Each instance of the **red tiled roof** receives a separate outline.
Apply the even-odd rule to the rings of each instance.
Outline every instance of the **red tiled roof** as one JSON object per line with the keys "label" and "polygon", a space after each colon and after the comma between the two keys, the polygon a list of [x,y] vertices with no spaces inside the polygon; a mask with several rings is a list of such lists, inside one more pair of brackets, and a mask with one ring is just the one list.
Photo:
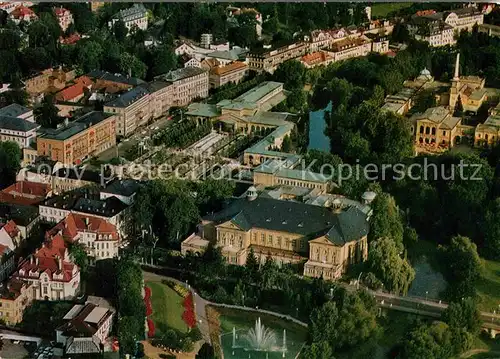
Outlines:
{"label": "red tiled roof", "polygon": [[65,38],[61,37],[59,38],[59,42],[66,45],[70,45],[74,44],[80,40],[81,38],[80,34],[76,33],[74,33]]}
{"label": "red tiled roof", "polygon": [[19,228],[13,220],[9,220],[9,221],[1,226],[0,227],[2,229],[4,229],[11,238],[14,238],[18,236],[20,232]]}
{"label": "red tiled roof", "polygon": [[307,63],[308,64],[312,64],[321,63],[331,59],[334,59],[328,53],[323,51],[318,51],[320,52],[315,52],[310,54],[304,55],[301,59],[302,61]]}
{"label": "red tiled roof", "polygon": [[55,9],[54,7],[54,12],[56,16],[64,16],[66,12],[68,12],[70,11],[62,7],[56,7]]}
{"label": "red tiled roof", "polygon": [[119,240],[119,235],[115,226],[103,219],[97,217],[80,214],[70,213],[65,219],[60,222],[47,233],[47,237],[55,236],[60,232],[65,241],[73,242],[77,239],[78,233],[85,232],[90,232],[107,236],[110,235],[112,241]]}
{"label": "red tiled roof", "polygon": [[245,63],[238,61],[236,61],[232,63],[225,66],[220,67],[216,67],[212,69],[212,72],[217,75],[221,76],[233,71],[242,70],[246,69],[248,67]]}
{"label": "red tiled roof", "polygon": [[37,204],[44,200],[51,190],[51,186],[47,184],[25,181],[18,181],[0,192],[0,202],[15,204],[26,205],[32,205]]}
{"label": "red tiled roof", "polygon": [[29,8],[22,5],[17,7],[12,11],[11,16],[17,19],[22,17],[29,16],[29,17],[36,16],[36,14]]}
{"label": "red tiled roof", "polygon": [[9,247],[4,245],[0,244],[0,257],[1,257],[5,254],[10,250]]}
{"label": "red tiled roof", "polygon": [[79,77],[74,80],[75,83],[80,83],[84,86],[88,87],[92,85],[93,85],[93,81],[90,78],[90,77],[84,75]]}
{"label": "red tiled roof", "polygon": [[[55,235],[45,241],[41,248],[34,253],[29,259],[26,259],[19,264],[19,269],[14,275],[21,278],[30,278],[30,271],[36,271],[37,275],[43,273],[47,273],[52,280],[68,282],[73,278],[73,271],[77,266],[70,262],[63,260],[66,256],[67,250],[65,242],[61,235]],[[63,279],[54,279],[53,274],[58,275],[63,274]],[[21,270],[25,271],[21,276]]]}
{"label": "red tiled roof", "polygon": [[421,10],[423,11],[418,11],[416,12],[416,16],[423,16],[432,15],[436,13],[436,11],[434,10]]}
{"label": "red tiled roof", "polygon": [[86,88],[82,83],[79,82],[66,88],[58,92],[55,97],[57,101],[69,101],[73,100],[79,96],[83,95]]}

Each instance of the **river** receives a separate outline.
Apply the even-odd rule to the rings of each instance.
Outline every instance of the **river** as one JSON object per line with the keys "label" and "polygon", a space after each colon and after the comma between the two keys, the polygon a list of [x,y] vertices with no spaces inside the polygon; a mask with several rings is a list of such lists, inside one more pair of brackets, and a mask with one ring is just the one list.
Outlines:
{"label": "river", "polygon": [[309,114],[309,142],[308,149],[312,149],[321,150],[326,152],[330,152],[330,140],[324,133],[326,127],[326,123],[324,119],[324,115],[325,111],[331,111],[332,105],[330,102],[327,107],[324,109],[316,111],[311,111]]}

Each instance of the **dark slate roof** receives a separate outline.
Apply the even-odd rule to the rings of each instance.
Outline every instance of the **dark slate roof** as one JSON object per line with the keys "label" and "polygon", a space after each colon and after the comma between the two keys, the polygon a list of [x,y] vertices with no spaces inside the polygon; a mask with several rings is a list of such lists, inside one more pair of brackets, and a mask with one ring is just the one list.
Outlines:
{"label": "dark slate roof", "polygon": [[13,220],[17,225],[22,226],[27,226],[37,218],[39,213],[37,206],[26,205],[12,204],[4,203],[0,203],[0,220],[3,221]]}
{"label": "dark slate roof", "polygon": [[132,77],[128,77],[121,74],[114,74],[104,71],[98,70],[94,70],[87,74],[87,76],[95,80],[100,79],[107,81],[126,84],[133,86],[137,86],[141,84],[146,83],[142,80],[137,78]]}
{"label": "dark slate roof", "polygon": [[59,140],[65,140],[83,131],[89,127],[98,124],[113,115],[99,111],[93,111],[84,115],[76,120],[71,122],[56,129],[44,129],[44,132],[39,136],[45,138]]}
{"label": "dark slate roof", "polygon": [[0,115],[0,128],[3,129],[17,131],[21,131],[25,132],[41,127],[37,124],[20,118],[8,116],[4,116]]}
{"label": "dark slate roof", "polygon": [[61,178],[65,178],[75,180],[79,179],[83,181],[92,182],[101,185],[101,174],[100,172],[88,170],[84,168],[61,168],[55,172],[53,176]]}
{"label": "dark slate roof", "polygon": [[129,106],[133,103],[144,97],[149,94],[148,90],[140,86],[132,89],[120,96],[116,99],[112,101],[105,104],[105,106],[125,108]]}
{"label": "dark slate roof", "polygon": [[141,86],[146,88],[149,92],[153,93],[162,89],[166,87],[171,85],[171,82],[164,81],[160,80],[156,80],[152,81]]}
{"label": "dark slate roof", "polygon": [[16,103],[13,103],[0,109],[0,116],[18,117],[19,116],[31,111],[32,110],[28,108],[20,105]]}
{"label": "dark slate roof", "polygon": [[111,181],[102,192],[107,193],[129,197],[138,191],[140,184],[138,181],[131,179],[116,179]]}
{"label": "dark slate roof", "polygon": [[334,244],[341,246],[348,242],[355,241],[368,234],[369,226],[366,215],[353,206],[337,213],[328,208],[295,202],[258,197],[251,202],[245,198],[232,201],[226,208],[215,214],[204,217],[204,219],[220,224],[230,220],[244,231],[248,231],[252,228],[258,228],[275,231],[287,232],[302,235],[311,239],[324,235]]}
{"label": "dark slate roof", "polygon": [[208,70],[202,68],[192,67],[188,67],[186,68],[182,68],[174,70],[172,70],[166,74],[156,76],[155,79],[161,79],[168,82],[173,82],[181,80],[187,78],[199,75],[205,72],[209,73],[208,72]]}

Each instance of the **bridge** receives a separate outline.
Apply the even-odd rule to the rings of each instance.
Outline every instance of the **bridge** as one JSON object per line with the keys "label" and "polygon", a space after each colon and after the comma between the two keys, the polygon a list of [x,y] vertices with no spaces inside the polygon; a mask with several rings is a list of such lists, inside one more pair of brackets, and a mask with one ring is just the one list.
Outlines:
{"label": "bridge", "polygon": [[[448,304],[444,302],[431,299],[408,296],[401,296],[383,292],[368,290],[368,293],[374,296],[378,306],[389,310],[394,310],[434,318],[440,318],[443,312],[448,306]],[[500,332],[500,314],[485,312],[480,312],[480,317],[483,322],[482,329],[488,333],[494,339]]]}

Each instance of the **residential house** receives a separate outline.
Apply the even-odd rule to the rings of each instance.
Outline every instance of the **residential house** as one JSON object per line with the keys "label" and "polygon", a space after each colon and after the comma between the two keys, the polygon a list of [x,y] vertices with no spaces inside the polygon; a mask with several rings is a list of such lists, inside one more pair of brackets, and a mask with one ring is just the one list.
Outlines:
{"label": "residential house", "polygon": [[36,227],[40,219],[38,210],[37,206],[15,204],[11,203],[6,203],[0,202],[0,221],[6,223],[11,220],[15,222],[20,232],[20,241],[21,241],[31,235],[31,234]]}
{"label": "residential house", "polygon": [[14,23],[18,24],[21,22],[29,23],[38,19],[38,17],[34,12],[34,11],[29,8],[25,6],[22,5],[17,7],[10,13],[10,16],[14,22]]}
{"label": "residential house", "polygon": [[33,301],[33,289],[31,283],[28,281],[13,279],[11,279],[5,283],[0,285],[0,318],[6,325],[13,326],[20,323],[23,319],[24,310],[31,305]]}
{"label": "residential house", "polygon": [[116,144],[116,131],[118,118],[114,114],[97,111],[92,111],[71,122],[67,122],[62,126],[56,129],[46,129],[41,133],[37,139],[37,151],[39,156],[45,156],[52,160],[60,161],[61,163],[69,165],[79,164],[83,161],[97,155]]}
{"label": "residential house", "polygon": [[99,354],[103,352],[105,343],[111,331],[113,319],[113,312],[109,309],[97,306],[91,303],[87,303],[84,305],[78,304],[74,306],[70,310],[63,318],[64,323],[56,329],[56,341],[62,345],[66,355]]}
{"label": "residential house", "polygon": [[78,266],[72,262],[66,243],[61,235],[58,234],[54,236],[48,236],[42,246],[27,258],[20,262],[17,270],[13,275],[13,279],[28,281],[32,284],[33,296],[35,300],[70,300],[74,298],[78,295],[80,286],[80,270]]}
{"label": "residential house", "polygon": [[49,184],[25,181],[17,181],[17,182],[0,191],[0,202],[24,205],[37,205],[50,195],[52,191]]}
{"label": "residential house", "polygon": [[71,12],[61,6],[62,7],[57,7],[53,9],[53,11],[60,26],[62,31],[65,32],[72,23],[73,25],[74,21],[73,16]]}
{"label": "residential house", "polygon": [[78,243],[83,245],[88,256],[91,264],[95,264],[96,261],[118,257],[120,241],[120,236],[116,226],[99,217],[83,214],[70,213],[67,217],[60,222],[48,232],[48,235],[53,236],[57,234],[61,234],[66,242],[73,243]]}
{"label": "residential house", "polygon": [[110,28],[114,26],[116,22],[122,20],[129,32],[135,28],[142,30],[147,30],[148,26],[148,14],[146,9],[142,3],[138,3],[127,9],[120,10],[117,14],[114,15],[108,23],[108,25]]}

